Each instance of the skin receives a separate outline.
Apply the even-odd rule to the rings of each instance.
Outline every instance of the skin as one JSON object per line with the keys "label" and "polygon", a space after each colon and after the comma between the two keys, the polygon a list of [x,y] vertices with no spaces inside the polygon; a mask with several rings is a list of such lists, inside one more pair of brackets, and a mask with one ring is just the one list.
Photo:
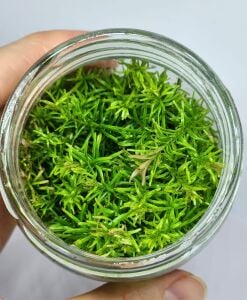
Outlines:
{"label": "skin", "polygon": [[[71,298],[71,300],[146,300],[154,299],[155,300],[163,299],[168,300],[200,300],[205,298],[205,285],[200,279],[189,273],[184,271],[177,270],[161,277],[145,281],[122,283],[108,283],[95,290],[85,294]],[[83,33],[82,31],[58,30],[53,31],[39,32],[27,36],[6,46],[0,47],[0,109],[2,110],[8,98],[11,94],[19,81],[28,68],[43,55],[60,43],[73,37]],[[0,251],[2,250],[15,226],[15,221],[8,212],[1,198],[0,199]]]}

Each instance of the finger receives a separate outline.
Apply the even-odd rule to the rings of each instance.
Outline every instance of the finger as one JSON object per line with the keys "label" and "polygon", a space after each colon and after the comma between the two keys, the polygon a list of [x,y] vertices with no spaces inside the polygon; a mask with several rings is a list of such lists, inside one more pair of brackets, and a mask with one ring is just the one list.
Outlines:
{"label": "finger", "polygon": [[23,75],[33,63],[37,61],[40,57],[60,43],[73,37],[83,33],[82,31],[58,30],[48,31],[34,33],[6,46],[0,48],[0,107],[3,107],[8,98]]}
{"label": "finger", "polygon": [[93,291],[83,295],[72,298],[71,300],[148,300],[152,299],[159,300],[201,300],[205,299],[206,287],[204,283],[198,278],[187,272],[178,270],[170,273],[159,278],[139,282],[119,283],[111,283],[104,285]]}
{"label": "finger", "polygon": [[15,221],[14,220],[7,211],[1,198],[0,199],[0,253],[7,241],[13,230],[15,225]]}
{"label": "finger", "polygon": [[[81,31],[58,30],[54,31],[51,31],[35,33],[8,45],[0,48],[0,111],[15,87],[23,75],[33,63],[48,51],[53,48],[58,44],[75,36],[84,33]],[[15,223],[13,219],[7,211],[1,198],[0,199],[0,251],[1,251],[8,239],[15,225]]]}

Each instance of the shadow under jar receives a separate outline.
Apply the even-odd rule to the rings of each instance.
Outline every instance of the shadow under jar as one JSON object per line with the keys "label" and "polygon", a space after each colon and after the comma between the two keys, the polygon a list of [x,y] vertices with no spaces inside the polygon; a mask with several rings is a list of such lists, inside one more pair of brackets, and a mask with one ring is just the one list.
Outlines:
{"label": "shadow under jar", "polygon": [[[186,48],[172,40],[150,32],[131,29],[110,29],[93,32],[74,38],[60,45],[41,58],[24,76],[11,97],[6,107],[2,118],[0,131],[1,149],[1,192],[6,205],[10,213],[14,217],[29,240],[42,252],[53,260],[70,269],[86,276],[106,281],[114,281],[150,278],[171,271],[186,261],[200,249],[212,237],[223,222],[231,207],[238,184],[242,160],[242,133],[240,121],[233,101],[229,93],[215,73],[196,55]],[[110,258],[92,254],[79,249],[64,242],[47,229],[35,212],[26,193],[21,175],[19,160],[19,149],[22,133],[31,110],[46,88],[59,78],[75,70],[81,66],[107,60],[131,59],[135,58],[148,61],[157,66],[166,69],[173,79],[178,78],[182,80],[182,88],[190,93],[194,91],[204,101],[210,112],[210,116],[214,121],[222,150],[223,167],[218,186],[211,203],[208,209],[195,226],[182,238],[173,244],[151,254],[129,258]]]}

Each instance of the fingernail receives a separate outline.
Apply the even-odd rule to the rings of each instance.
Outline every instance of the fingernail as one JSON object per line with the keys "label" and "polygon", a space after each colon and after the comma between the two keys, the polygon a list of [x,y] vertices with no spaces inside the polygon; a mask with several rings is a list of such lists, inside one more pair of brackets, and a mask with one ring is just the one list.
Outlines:
{"label": "fingernail", "polygon": [[206,289],[207,291],[206,285],[200,278],[193,276],[186,276],[176,281],[165,291],[164,300],[204,300],[206,296]]}

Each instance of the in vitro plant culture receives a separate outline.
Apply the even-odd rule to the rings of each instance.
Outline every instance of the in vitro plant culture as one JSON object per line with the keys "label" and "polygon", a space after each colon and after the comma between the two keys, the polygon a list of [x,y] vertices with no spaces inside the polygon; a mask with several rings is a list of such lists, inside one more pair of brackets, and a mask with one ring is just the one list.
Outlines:
{"label": "in vitro plant culture", "polygon": [[43,94],[31,112],[23,132],[20,150],[20,165],[26,192],[36,213],[51,231],[67,243],[94,254],[111,257],[133,257],[152,253],[178,241],[197,223],[209,206],[216,190],[222,169],[222,158],[218,137],[206,105],[197,95],[190,94],[183,89],[183,81],[179,79],[173,82],[165,69],[155,67],[143,60],[132,59],[118,62],[114,68],[96,66],[80,68],[54,82]]}

